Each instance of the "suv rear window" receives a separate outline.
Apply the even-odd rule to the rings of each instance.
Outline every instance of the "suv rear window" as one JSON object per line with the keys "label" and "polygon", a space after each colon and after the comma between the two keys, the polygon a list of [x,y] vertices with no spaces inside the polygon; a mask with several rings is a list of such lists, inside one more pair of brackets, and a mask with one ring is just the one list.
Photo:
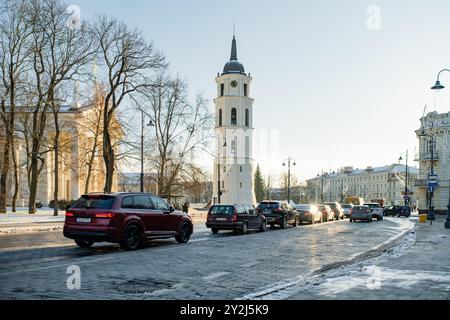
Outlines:
{"label": "suv rear window", "polygon": [[342,207],[345,208],[352,208],[352,205],[348,204],[343,204]]}
{"label": "suv rear window", "polygon": [[263,202],[265,203],[260,203],[258,206],[258,208],[263,210],[270,209],[275,209],[280,208],[280,203],[276,202]]}
{"label": "suv rear window", "polygon": [[79,209],[111,209],[113,205],[115,198],[114,196],[105,196],[107,195],[99,196],[94,196],[84,195],[79,199],[78,199],[74,205],[73,204],[72,208]]}
{"label": "suv rear window", "polygon": [[210,214],[215,215],[230,215],[234,214],[234,207],[232,206],[226,206],[220,205],[222,206],[213,206],[211,209]]}

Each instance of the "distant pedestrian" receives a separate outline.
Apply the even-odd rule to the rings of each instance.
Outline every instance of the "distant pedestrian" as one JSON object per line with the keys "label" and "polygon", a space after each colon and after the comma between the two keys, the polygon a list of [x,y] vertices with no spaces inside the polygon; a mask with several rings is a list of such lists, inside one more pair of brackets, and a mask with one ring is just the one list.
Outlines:
{"label": "distant pedestrian", "polygon": [[189,208],[189,203],[187,202],[186,201],[183,205],[183,210],[182,208],[183,212],[185,212],[187,214],[188,214]]}

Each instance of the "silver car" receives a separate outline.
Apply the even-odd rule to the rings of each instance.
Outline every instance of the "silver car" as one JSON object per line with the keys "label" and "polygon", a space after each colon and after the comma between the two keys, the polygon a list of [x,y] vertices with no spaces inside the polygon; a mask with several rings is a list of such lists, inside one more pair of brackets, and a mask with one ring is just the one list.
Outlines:
{"label": "silver car", "polygon": [[323,221],[322,214],[319,210],[317,206],[308,204],[299,204],[294,206],[294,208],[299,214],[299,219],[300,223],[302,223],[306,222],[310,224],[314,224],[316,222],[322,223]]}
{"label": "silver car", "polygon": [[350,222],[353,222],[357,220],[364,220],[370,222],[372,222],[373,217],[372,216],[372,212],[369,206],[365,206],[357,205],[358,206],[354,206],[351,212],[350,217]]}

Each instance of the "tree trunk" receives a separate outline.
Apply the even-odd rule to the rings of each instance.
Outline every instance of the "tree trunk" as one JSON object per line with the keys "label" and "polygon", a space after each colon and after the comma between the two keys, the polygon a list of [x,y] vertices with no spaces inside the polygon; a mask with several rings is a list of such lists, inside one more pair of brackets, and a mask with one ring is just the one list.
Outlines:
{"label": "tree trunk", "polygon": [[[85,194],[88,194],[89,192],[90,179],[91,179],[93,163],[94,161],[97,149],[97,139],[95,139],[94,144],[92,149],[92,153],[89,160],[88,165],[88,170],[85,185]],[[95,134],[98,135],[98,133]]]}
{"label": "tree trunk", "polygon": [[36,197],[38,178],[38,159],[36,153],[36,151],[34,151],[35,147],[33,145],[33,149],[31,161],[31,179],[30,184],[29,205],[29,214],[35,214],[36,212]]}
{"label": "tree trunk", "polygon": [[112,188],[114,172],[114,151],[111,144],[111,140],[109,132],[109,126],[104,124],[103,143],[103,156],[105,164],[106,173],[105,179],[104,192],[107,193],[111,192]]}
{"label": "tree trunk", "polygon": [[[59,203],[58,195],[59,183],[59,130],[58,128],[55,134],[54,147],[54,208],[53,212],[54,211],[53,215],[58,217]],[[55,121],[59,121],[56,115],[55,117]],[[58,127],[57,123],[55,127]]]}
{"label": "tree trunk", "polygon": [[2,171],[0,175],[0,214],[2,214],[6,213],[6,187],[10,164],[10,140],[7,136],[4,142],[4,155],[3,162]]}
{"label": "tree trunk", "polygon": [[12,199],[12,212],[16,212],[17,199],[19,191],[19,181],[18,166],[18,162],[15,150],[15,146],[14,137],[12,137],[11,142],[12,155],[14,170],[14,193]]}

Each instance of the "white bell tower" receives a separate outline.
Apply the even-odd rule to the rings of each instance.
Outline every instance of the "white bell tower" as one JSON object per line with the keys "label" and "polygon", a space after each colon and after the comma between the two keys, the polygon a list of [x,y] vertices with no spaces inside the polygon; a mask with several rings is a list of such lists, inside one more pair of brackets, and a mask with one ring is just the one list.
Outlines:
{"label": "white bell tower", "polygon": [[237,49],[235,36],[233,36],[230,61],[225,64],[222,74],[216,77],[217,89],[217,97],[214,101],[215,107],[216,158],[214,164],[213,203],[230,204],[256,204],[254,188],[252,149],[253,123],[253,100],[250,96],[251,92],[250,87],[252,80],[249,74],[247,75],[243,66],[237,59]]}

